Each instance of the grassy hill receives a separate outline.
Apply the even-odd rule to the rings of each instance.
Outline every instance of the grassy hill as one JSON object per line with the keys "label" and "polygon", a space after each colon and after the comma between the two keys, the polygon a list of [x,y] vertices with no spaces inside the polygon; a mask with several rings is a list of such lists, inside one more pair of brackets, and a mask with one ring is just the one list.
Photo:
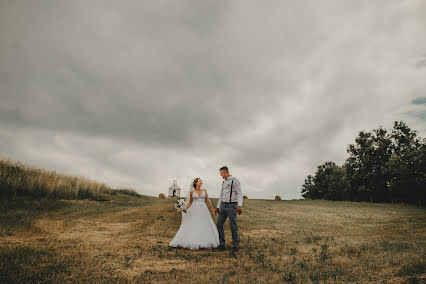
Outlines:
{"label": "grassy hill", "polygon": [[57,199],[90,199],[100,201],[109,201],[110,195],[123,194],[127,194],[137,197],[141,197],[134,190],[126,189],[112,189],[104,184],[81,177],[66,175],[42,169],[22,163],[10,160],[0,160],[0,200],[12,200],[18,197]]}
{"label": "grassy hill", "polygon": [[[408,205],[378,204],[305,200],[283,201],[244,199],[244,213],[237,217],[241,241],[239,254],[235,259],[226,251],[205,250],[197,251],[169,248],[168,244],[178,229],[181,216],[173,207],[173,200],[124,193],[119,191],[110,191],[114,193],[99,192],[109,202],[104,202],[94,199],[81,199],[41,198],[28,195],[17,196],[13,199],[4,199],[0,203],[0,283],[15,282],[110,282],[173,283],[179,282],[192,283],[275,283],[292,282],[297,283],[342,282],[420,283],[426,280],[426,209]],[[228,219],[225,228],[228,247],[231,239]],[[214,206],[218,200],[213,199]]]}

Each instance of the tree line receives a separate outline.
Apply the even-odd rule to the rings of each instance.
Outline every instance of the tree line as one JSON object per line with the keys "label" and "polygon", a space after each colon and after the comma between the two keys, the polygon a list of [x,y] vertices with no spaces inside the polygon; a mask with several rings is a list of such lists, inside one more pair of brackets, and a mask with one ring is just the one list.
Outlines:
{"label": "tree line", "polygon": [[411,129],[403,122],[396,121],[391,132],[381,127],[370,132],[360,131],[353,144],[350,144],[347,148],[348,157],[342,165],[338,165],[334,162],[328,161],[318,166],[314,175],[308,175],[301,189],[302,197],[309,199],[320,199],[354,201],[387,202],[400,202],[424,204],[426,192],[426,140],[418,136],[416,131]]}

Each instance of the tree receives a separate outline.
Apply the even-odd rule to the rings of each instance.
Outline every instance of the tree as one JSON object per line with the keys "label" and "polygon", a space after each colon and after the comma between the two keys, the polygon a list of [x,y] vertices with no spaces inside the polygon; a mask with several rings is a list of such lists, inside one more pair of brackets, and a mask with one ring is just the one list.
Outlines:
{"label": "tree", "polygon": [[302,187],[302,196],[306,198],[319,199],[319,198],[335,200],[350,200],[357,201],[368,200],[372,202],[387,202],[396,200],[420,203],[426,199],[426,139],[421,140],[416,131],[411,130],[405,123],[396,121],[390,134],[386,129],[380,127],[369,132],[360,131],[353,144],[348,145],[347,149],[348,157],[342,167],[332,162],[327,162],[319,166],[314,176],[308,175]]}
{"label": "tree", "polygon": [[346,162],[347,166],[346,167],[348,171],[349,182],[351,186],[351,191],[356,192],[357,200],[359,199],[360,195],[365,197],[365,193],[368,193],[370,197],[370,200],[372,200],[372,190],[370,185],[371,181],[372,166],[371,161],[372,156],[371,154],[373,141],[372,134],[368,132],[360,131],[358,135],[355,140],[355,144],[350,144],[347,149],[349,156]]}
{"label": "tree", "polygon": [[338,166],[333,162],[328,161],[318,167],[314,177],[310,175],[305,179],[305,183],[302,187],[302,196],[306,198],[314,199],[318,199],[322,198],[332,200],[342,200],[346,191],[347,187],[345,179],[345,172],[343,168]]}
{"label": "tree", "polygon": [[402,122],[395,122],[391,135],[393,154],[388,164],[388,171],[390,178],[389,183],[389,187],[392,194],[392,202],[394,199],[408,201],[414,201],[418,200],[418,188],[422,183],[422,175],[424,175],[424,166],[422,158],[422,143],[417,136],[417,132],[410,129],[406,124]]}
{"label": "tree", "polygon": [[315,186],[312,175],[308,175],[306,179],[305,178],[305,182],[302,186],[302,196],[307,199],[315,199],[315,197],[319,198],[316,193]]}

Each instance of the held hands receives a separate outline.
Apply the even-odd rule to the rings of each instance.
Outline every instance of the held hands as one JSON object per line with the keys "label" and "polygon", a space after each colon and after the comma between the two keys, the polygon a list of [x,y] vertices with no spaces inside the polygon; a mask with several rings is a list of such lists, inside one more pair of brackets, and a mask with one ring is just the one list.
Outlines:
{"label": "held hands", "polygon": [[237,210],[238,215],[240,215],[242,212],[242,208],[243,207],[239,206],[238,205]]}
{"label": "held hands", "polygon": [[186,208],[182,210],[184,213],[188,213],[187,212]]}
{"label": "held hands", "polygon": [[219,208],[215,208],[214,213],[214,214],[218,214],[219,210]]}

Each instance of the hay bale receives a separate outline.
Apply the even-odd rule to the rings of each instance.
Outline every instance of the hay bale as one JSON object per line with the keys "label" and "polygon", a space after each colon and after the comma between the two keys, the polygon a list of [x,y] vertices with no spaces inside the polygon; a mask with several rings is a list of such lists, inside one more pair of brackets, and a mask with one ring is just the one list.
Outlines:
{"label": "hay bale", "polygon": [[278,194],[276,197],[275,195],[275,200],[279,200],[277,201],[281,200],[281,198]]}
{"label": "hay bale", "polygon": [[166,198],[165,195],[166,194],[160,193],[159,196],[159,198],[165,199]]}
{"label": "hay bale", "polygon": [[248,199],[248,197],[244,195],[243,198],[244,199]]}

